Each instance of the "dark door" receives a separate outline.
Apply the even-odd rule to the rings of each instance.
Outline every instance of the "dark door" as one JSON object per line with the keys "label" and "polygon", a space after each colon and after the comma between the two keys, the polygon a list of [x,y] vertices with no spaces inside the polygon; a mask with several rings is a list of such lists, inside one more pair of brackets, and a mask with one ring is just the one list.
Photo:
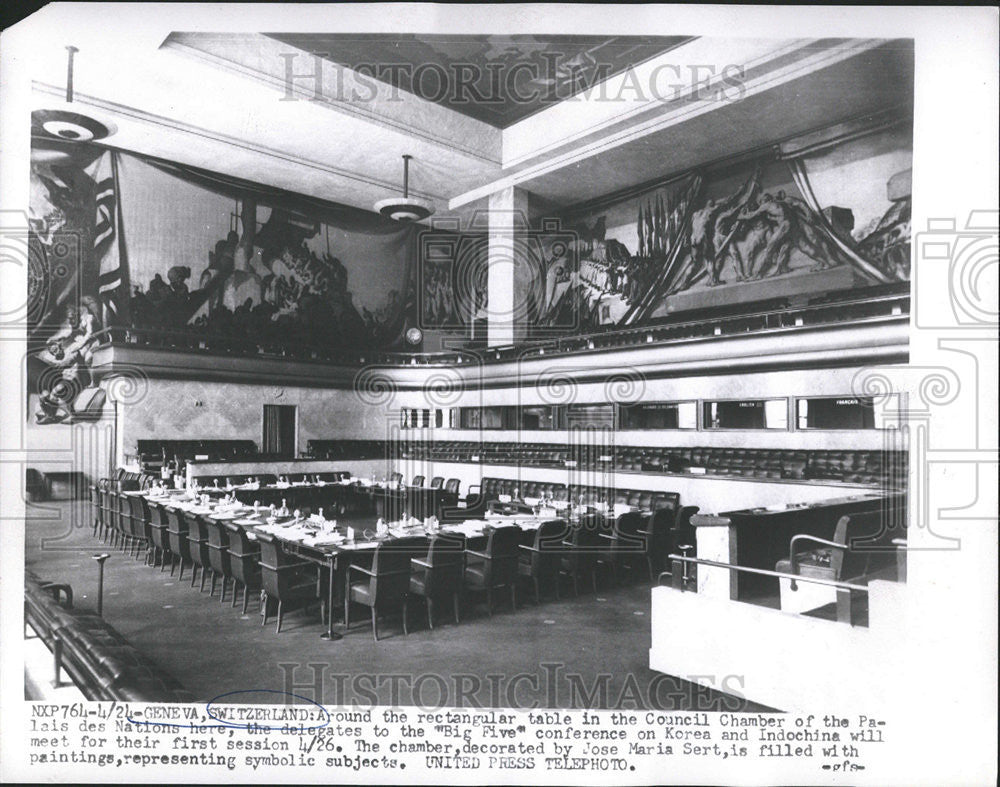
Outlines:
{"label": "dark door", "polygon": [[263,405],[263,430],[262,449],[264,453],[283,458],[294,458],[296,454],[296,406],[276,405]]}

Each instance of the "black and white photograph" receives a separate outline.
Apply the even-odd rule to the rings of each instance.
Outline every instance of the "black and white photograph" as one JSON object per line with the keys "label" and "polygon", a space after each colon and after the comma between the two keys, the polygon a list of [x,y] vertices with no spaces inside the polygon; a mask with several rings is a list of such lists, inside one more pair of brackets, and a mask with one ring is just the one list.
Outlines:
{"label": "black and white photograph", "polygon": [[784,6],[91,3],[52,3],[5,28],[0,39],[0,305],[2,624],[0,778],[26,782],[565,784],[995,784],[997,732],[998,9]]}

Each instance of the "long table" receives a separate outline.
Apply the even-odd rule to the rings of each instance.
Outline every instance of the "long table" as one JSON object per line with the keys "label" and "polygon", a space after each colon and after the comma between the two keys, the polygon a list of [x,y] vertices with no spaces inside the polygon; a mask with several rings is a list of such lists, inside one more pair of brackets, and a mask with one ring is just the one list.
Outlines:
{"label": "long table", "polygon": [[443,520],[445,514],[453,514],[458,505],[458,493],[425,487],[397,486],[353,480],[348,482],[273,484],[265,486],[245,485],[230,487],[199,487],[197,493],[215,497],[229,494],[248,506],[257,503],[265,507],[285,505],[289,510],[309,508],[315,513],[322,508],[324,513],[362,515],[373,515],[386,520],[399,520],[405,513],[422,519],[432,515]]}
{"label": "long table", "polygon": [[[218,500],[220,489],[203,489],[199,492],[213,498],[205,502],[201,499],[192,499],[186,492],[172,491],[165,495],[152,495],[144,491],[127,492],[131,495],[142,495],[165,506],[179,509],[189,514],[207,517],[216,521],[247,529],[249,537],[256,540],[258,534],[264,533],[278,540],[283,550],[315,563],[329,572],[328,595],[329,612],[327,629],[322,638],[329,640],[338,640],[343,636],[335,631],[333,610],[337,608],[337,590],[346,574],[351,557],[360,553],[370,553],[380,544],[407,537],[437,534],[455,536],[473,544],[486,538],[491,528],[514,524],[524,532],[524,542],[530,541],[539,525],[553,517],[522,513],[508,515],[491,513],[484,519],[469,520],[432,528],[418,520],[390,522],[381,534],[374,526],[357,529],[317,518],[304,520],[291,517],[273,518],[269,509],[256,509],[243,503],[223,504]],[[348,485],[331,484],[326,486],[344,486]]]}

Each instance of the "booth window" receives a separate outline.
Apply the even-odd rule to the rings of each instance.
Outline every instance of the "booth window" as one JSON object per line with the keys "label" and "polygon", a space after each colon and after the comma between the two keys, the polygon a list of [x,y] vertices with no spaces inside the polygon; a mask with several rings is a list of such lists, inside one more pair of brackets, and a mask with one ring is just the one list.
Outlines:
{"label": "booth window", "polygon": [[898,413],[898,398],[896,394],[892,394],[884,401],[869,397],[849,396],[800,398],[796,400],[796,424],[798,430],[867,430],[891,428],[895,427],[895,420],[890,421],[885,415]]}
{"label": "booth window", "polygon": [[788,430],[788,403],[786,399],[760,400],[707,401],[703,403],[703,428],[707,430]]}
{"label": "booth window", "polygon": [[619,406],[619,429],[697,429],[697,403],[692,400],[682,402],[664,402],[625,404]]}

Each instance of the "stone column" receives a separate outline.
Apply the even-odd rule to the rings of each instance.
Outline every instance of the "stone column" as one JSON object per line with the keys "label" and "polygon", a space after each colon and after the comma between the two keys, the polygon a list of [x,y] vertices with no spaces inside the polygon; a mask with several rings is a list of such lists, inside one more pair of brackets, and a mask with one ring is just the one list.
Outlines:
{"label": "stone column", "polygon": [[525,237],[528,230],[528,193],[515,187],[510,187],[489,196],[488,293],[488,321],[487,340],[490,347],[513,344],[523,339],[527,331],[527,283],[530,279],[529,263],[525,258]]}

